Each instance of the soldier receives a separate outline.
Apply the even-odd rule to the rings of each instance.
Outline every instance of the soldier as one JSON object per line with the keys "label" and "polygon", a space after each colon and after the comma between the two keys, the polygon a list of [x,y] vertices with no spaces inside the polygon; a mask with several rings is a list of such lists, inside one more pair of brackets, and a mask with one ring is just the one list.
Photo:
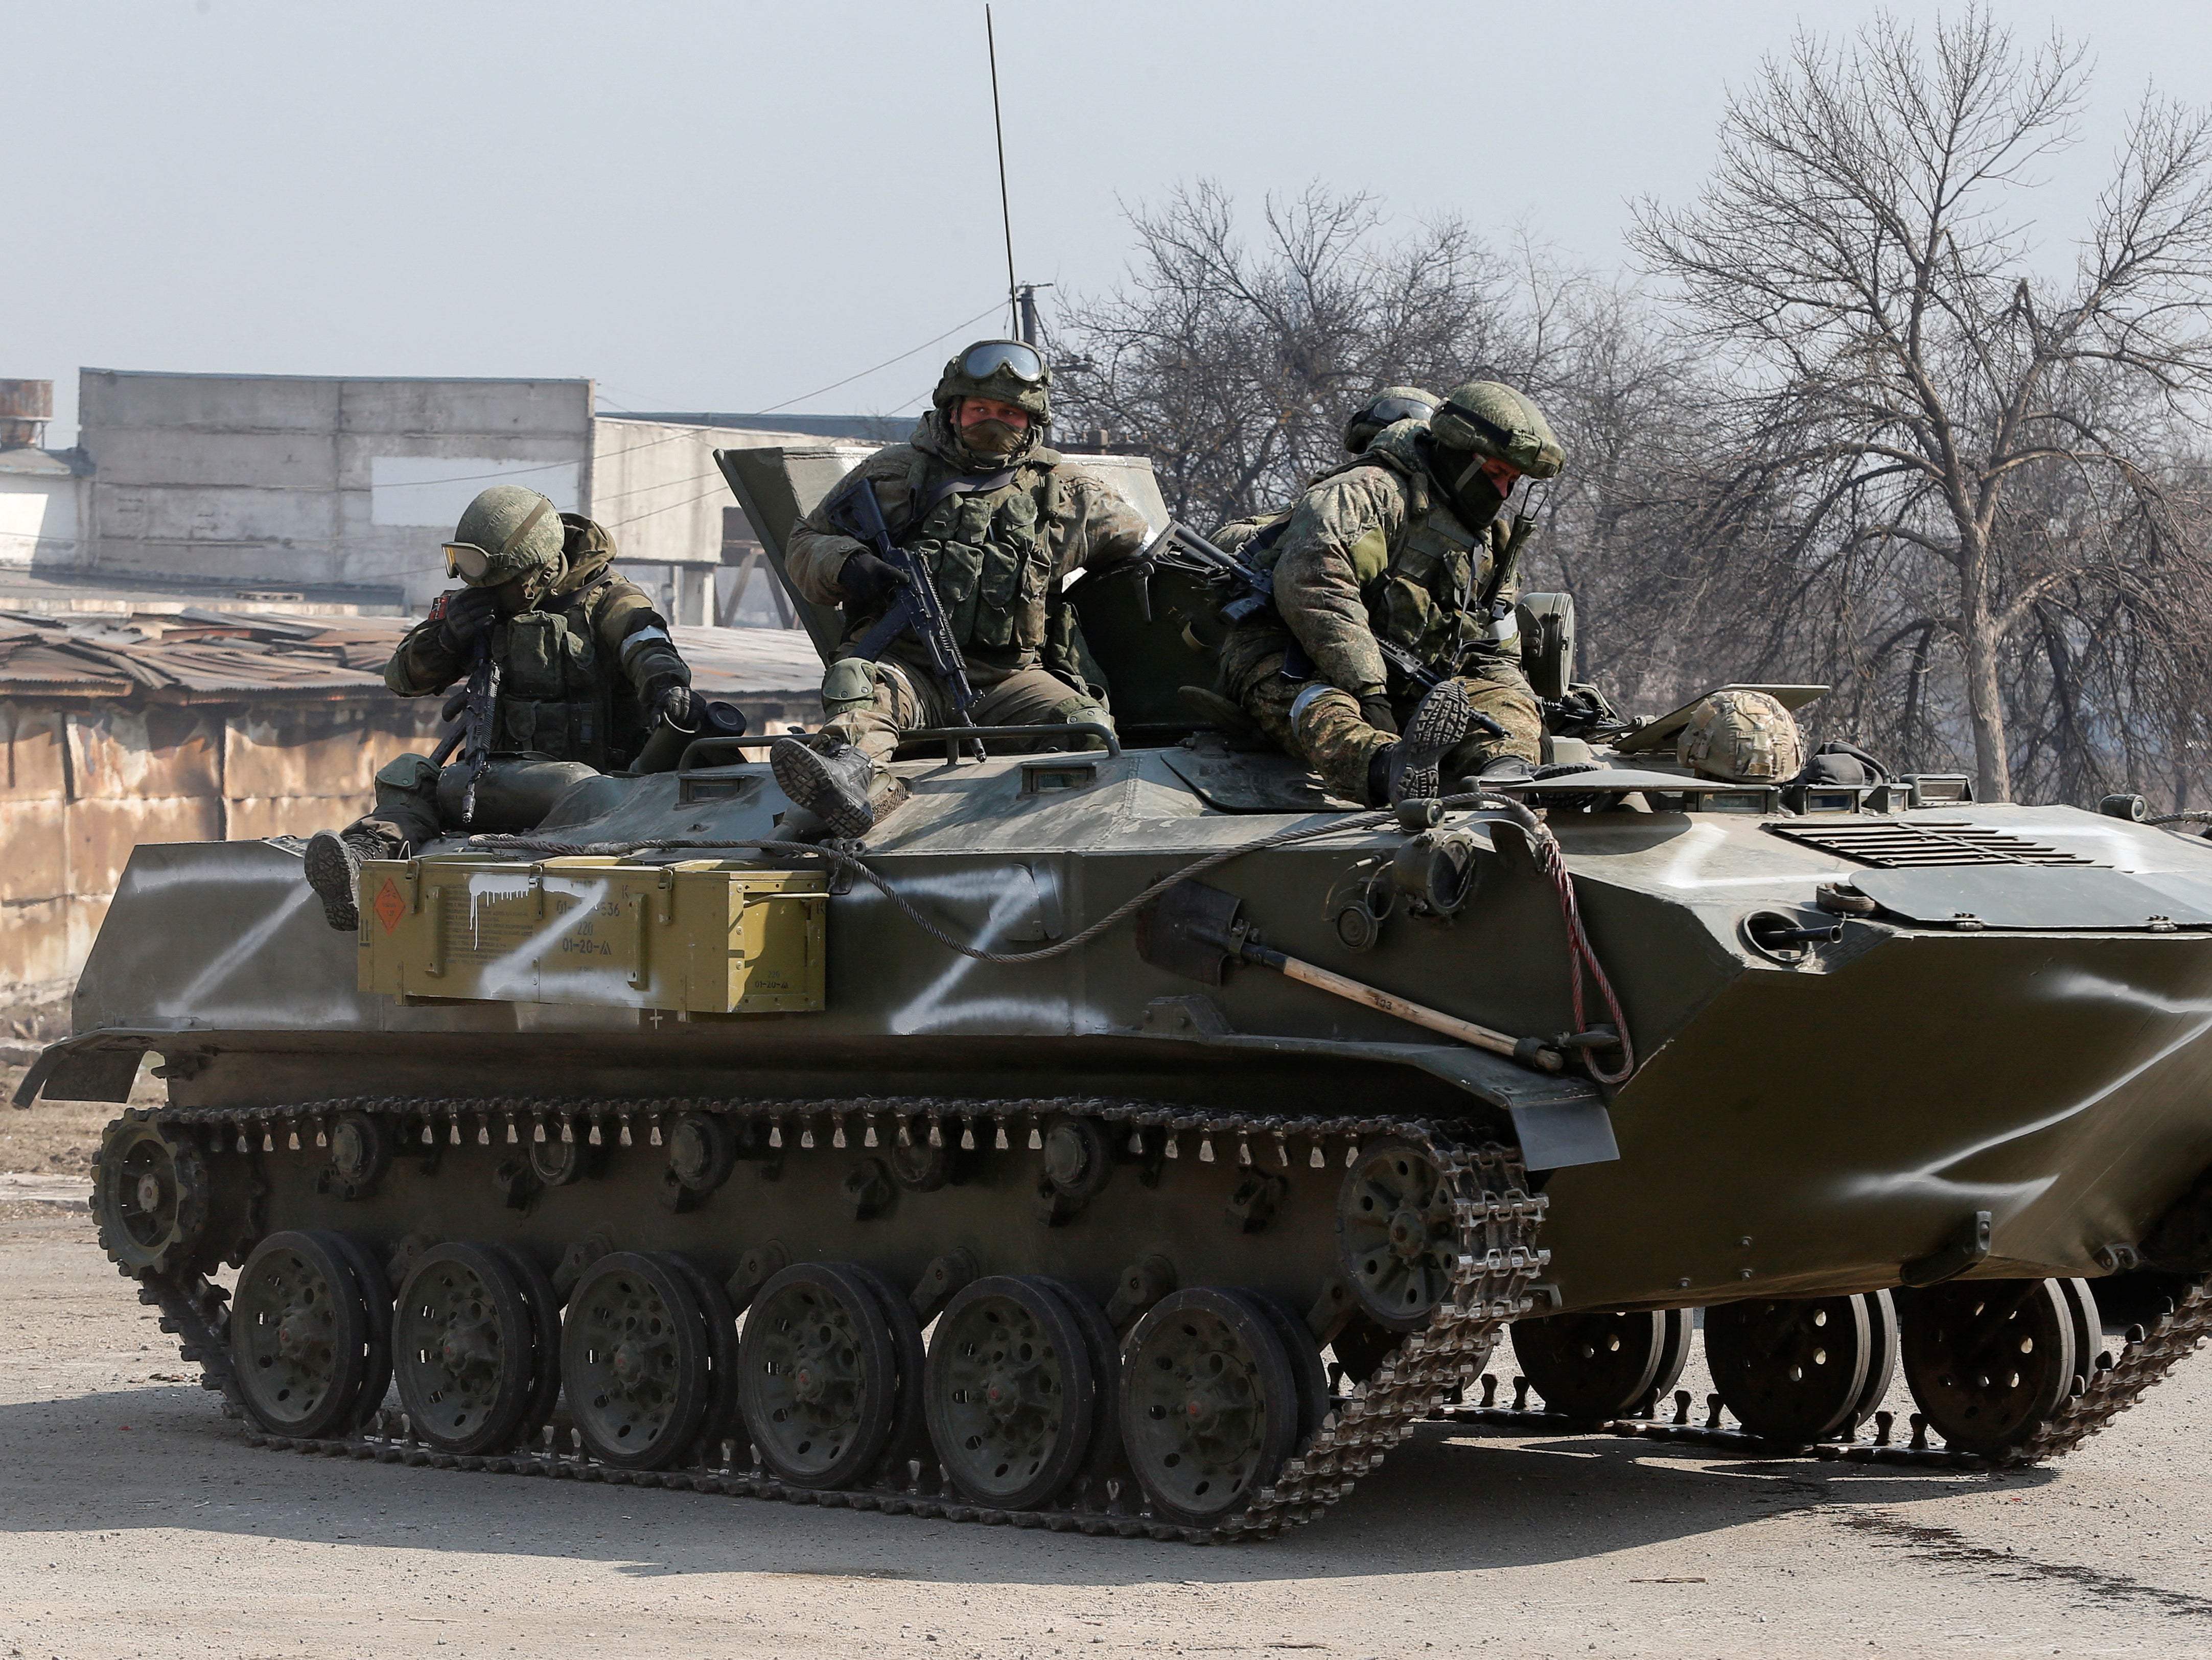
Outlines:
{"label": "soldier", "polygon": [[890,535],[927,567],[979,700],[969,714],[978,726],[1018,726],[1087,721],[1109,725],[1105,688],[1090,680],[1060,582],[1078,568],[1109,565],[1138,553],[1149,537],[1142,515],[1104,480],[1040,442],[1050,415],[1048,368],[1034,348],[1016,340],[974,344],[947,364],[926,414],[907,443],[885,447],[859,465],[793,532],[786,559],[793,583],[809,601],[845,606],[847,640],[822,683],[827,721],[820,733],[777,742],[769,757],[779,785],[793,801],[817,813],[836,836],[860,836],[874,823],[888,760],[906,729],[949,722],[952,706],[913,634],[902,635],[873,662],[857,654],[857,642],[895,603],[902,579],[897,570],[837,526],[847,495],[863,480],[872,484]]}
{"label": "soldier", "polygon": [[[403,697],[436,695],[469,674],[481,646],[501,671],[490,744],[495,758],[478,783],[471,829],[509,832],[532,829],[559,795],[579,781],[629,764],[659,719],[691,725],[690,675],[661,617],[642,590],[610,570],[615,546],[604,528],[578,515],[558,513],[545,496],[515,485],[495,485],[475,497],[445,549],[449,571],[465,585],[441,595],[403,639],[384,670],[386,684]],[[356,929],[358,873],[363,859],[406,857],[461,822],[467,767],[410,753],[378,771],[373,811],[342,832],[319,831],[305,851],[306,875],[334,929]]]}
{"label": "soldier", "polygon": [[[1223,646],[1223,684],[1270,739],[1317,771],[1334,794],[1356,801],[1389,802],[1438,792],[1443,776],[1523,775],[1540,758],[1540,712],[1521,670],[1509,588],[1492,581],[1505,538],[1496,516],[1521,477],[1547,480],[1562,469],[1564,454],[1539,409],[1522,393],[1497,382],[1463,384],[1436,410],[1427,426],[1402,418],[1376,435],[1363,456],[1310,486],[1273,545],[1259,556],[1273,568],[1277,616],[1260,616],[1234,628]],[[1426,670],[1449,677],[1426,696],[1385,666],[1377,636],[1410,653]],[[1476,712],[1503,727],[1504,737],[1477,730]]]}

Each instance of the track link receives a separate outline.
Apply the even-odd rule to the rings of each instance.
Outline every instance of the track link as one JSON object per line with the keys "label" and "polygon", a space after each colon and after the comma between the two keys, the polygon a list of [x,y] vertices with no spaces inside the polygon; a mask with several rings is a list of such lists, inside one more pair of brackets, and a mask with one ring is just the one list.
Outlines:
{"label": "track link", "polygon": [[632,1473],[552,1449],[473,1456],[441,1453],[412,1440],[388,1413],[352,1437],[307,1439],[268,1434],[254,1426],[229,1359],[223,1290],[198,1273],[140,1274],[142,1300],[162,1309],[161,1329],[179,1337],[181,1357],[201,1366],[203,1387],[220,1392],[255,1446],[393,1463],[670,1488],[963,1521],[1200,1544],[1267,1537],[1319,1518],[1397,1444],[1478,1377],[1508,1323],[1533,1305],[1528,1291],[1549,1257],[1534,1243],[1548,1201],[1532,1192],[1516,1151],[1476,1138],[1473,1127],[1396,1119],[1249,1116],[1131,1102],[1067,1098],[999,1101],[901,1098],[823,1102],[456,1100],[386,1098],[337,1100],[263,1109],[179,1108],[155,1111],[151,1122],[221,1156],[311,1147],[338,1113],[367,1113],[392,1120],[402,1145],[554,1139],[659,1144],[664,1122],[679,1112],[706,1112],[769,1128],[769,1146],[880,1145],[887,1139],[1008,1148],[1018,1134],[1030,1146],[1050,1118],[1084,1116],[1164,1140],[1164,1156],[1213,1161],[1220,1140],[1239,1164],[1346,1164],[1361,1143],[1389,1136],[1414,1144],[1436,1162],[1451,1200],[1458,1245],[1449,1290],[1423,1330],[1404,1337],[1364,1383],[1353,1385],[1247,1510],[1210,1529],[1174,1524],[1147,1515],[1135,1484],[1094,1480],[1076,1489],[1073,1505],[1019,1512],[976,1505],[951,1493],[933,1467],[907,1467],[866,1487],[829,1490],[792,1487],[752,1466],[742,1438],[684,1470]]}

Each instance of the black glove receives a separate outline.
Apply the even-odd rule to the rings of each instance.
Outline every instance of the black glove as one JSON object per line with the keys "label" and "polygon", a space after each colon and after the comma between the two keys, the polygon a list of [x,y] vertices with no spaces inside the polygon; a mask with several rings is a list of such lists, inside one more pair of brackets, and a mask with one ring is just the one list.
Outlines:
{"label": "black glove", "polygon": [[441,642],[452,653],[464,657],[471,654],[477,642],[495,620],[497,602],[495,593],[489,588],[470,587],[447,598],[440,616]]}
{"label": "black glove", "polygon": [[1358,699],[1362,717],[1370,726],[1395,736],[1399,734],[1400,728],[1389,699],[1387,696],[1378,693]]}
{"label": "black glove", "polygon": [[685,731],[693,730],[695,702],[690,687],[680,683],[665,683],[657,688],[648,687],[646,702],[650,711],[649,724],[654,726],[665,722]]}
{"label": "black glove", "polygon": [[902,573],[874,553],[863,551],[849,556],[839,572],[838,587],[848,600],[863,611],[886,610],[907,580]]}

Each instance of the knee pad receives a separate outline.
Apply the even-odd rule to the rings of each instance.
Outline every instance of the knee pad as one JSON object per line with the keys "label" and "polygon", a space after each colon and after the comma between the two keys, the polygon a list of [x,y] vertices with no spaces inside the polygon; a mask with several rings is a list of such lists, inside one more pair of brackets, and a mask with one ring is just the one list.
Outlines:
{"label": "knee pad", "polygon": [[832,717],[853,709],[873,706],[881,674],[878,665],[863,658],[848,657],[833,663],[824,675],[820,693],[825,713]]}
{"label": "knee pad", "polygon": [[[1054,705],[1049,712],[1049,721],[1056,723],[1092,723],[1103,726],[1109,731],[1115,730],[1111,714],[1099,703],[1087,696],[1067,698]],[[1085,748],[1105,748],[1103,739],[1087,734],[1082,740]]]}
{"label": "knee pad", "polygon": [[1307,685],[1292,701],[1288,714],[1288,721],[1294,732],[1299,730],[1317,704],[1334,699],[1347,706],[1350,714],[1355,719],[1359,718],[1358,703],[1349,694],[1326,682],[1314,682]]}
{"label": "knee pad", "polygon": [[434,788],[440,769],[428,757],[416,754],[404,754],[385,764],[374,776],[377,786],[408,794]]}

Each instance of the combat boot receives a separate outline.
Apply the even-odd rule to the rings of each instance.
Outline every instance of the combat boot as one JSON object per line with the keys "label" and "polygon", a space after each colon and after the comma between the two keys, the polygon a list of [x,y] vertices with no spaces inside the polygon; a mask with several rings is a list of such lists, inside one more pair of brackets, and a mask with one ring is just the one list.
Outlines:
{"label": "combat boot", "polygon": [[793,803],[822,818],[833,836],[848,839],[863,836],[877,821],[877,811],[872,798],[878,769],[865,753],[836,734],[816,733],[807,738],[788,737],[778,740],[770,751],[771,769],[778,787]]}
{"label": "combat boot", "polygon": [[374,831],[356,827],[342,832],[319,831],[310,838],[304,854],[305,879],[323,903],[328,925],[336,931],[354,932],[360,927],[357,898],[360,869],[365,860],[404,857],[407,847]]}
{"label": "combat boot", "polygon": [[1455,679],[1445,679],[1432,690],[1415,709],[1397,741],[1382,752],[1383,798],[1393,808],[1406,800],[1433,798],[1440,794],[1439,762],[1474,732],[1473,710],[1464,687]]}

